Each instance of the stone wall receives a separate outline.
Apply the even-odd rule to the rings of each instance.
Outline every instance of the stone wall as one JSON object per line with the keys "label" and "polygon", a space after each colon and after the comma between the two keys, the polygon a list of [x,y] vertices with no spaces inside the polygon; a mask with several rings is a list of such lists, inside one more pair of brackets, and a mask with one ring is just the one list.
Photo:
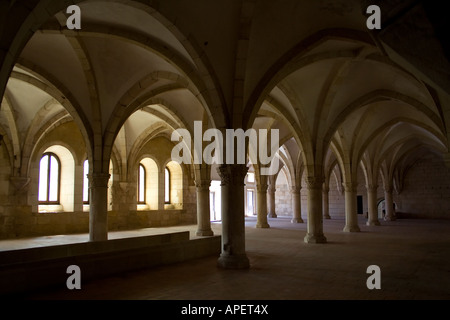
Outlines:
{"label": "stone wall", "polygon": [[4,142],[0,146],[0,234],[12,233],[13,227],[14,219],[9,209],[11,198],[10,200],[9,193],[9,178],[11,175],[10,162],[6,148]]}
{"label": "stone wall", "polygon": [[[13,215],[11,223],[4,215],[1,216],[2,226],[0,239],[49,235],[66,234],[89,233],[89,212],[69,212],[47,213],[20,213]],[[154,227],[163,227],[189,223],[193,223],[191,214],[187,214],[186,210],[151,210],[149,211],[132,211],[128,212],[112,211],[108,211],[108,230],[111,231],[136,229]]]}
{"label": "stone wall", "polygon": [[276,186],[275,199],[275,211],[278,217],[279,216],[292,216],[292,196],[287,184],[277,184]]}
{"label": "stone wall", "polygon": [[337,181],[333,176],[331,179],[330,177],[329,190],[329,214],[331,218],[335,218],[337,217],[341,218],[345,217],[345,196],[344,191],[342,186],[338,187]]}
{"label": "stone wall", "polygon": [[397,206],[397,215],[400,219],[401,217],[410,218],[427,218],[450,219],[450,168],[445,165],[442,159],[435,156],[431,156],[427,159],[419,162],[407,172],[403,183],[403,187],[399,195],[394,193],[394,200]]}
{"label": "stone wall", "polygon": [[[86,155],[83,139],[73,121],[69,121],[56,126],[41,139],[30,156],[29,163],[23,163],[30,168],[28,177],[12,177],[11,163],[6,142],[0,146],[0,239],[61,234],[84,233],[89,232],[89,206],[83,205],[82,199],[83,181],[83,165]],[[188,168],[171,164],[173,182],[171,180],[173,204],[169,205],[164,204],[163,168],[168,164],[171,158],[171,142],[165,137],[160,136],[146,142],[131,160],[139,162],[143,157],[151,156],[158,163],[157,185],[158,198],[154,207],[138,208],[136,175],[128,171],[136,169],[133,165],[125,167],[115,158],[108,199],[108,231],[123,230],[138,228],[171,226],[181,224],[195,224],[197,219],[196,212],[196,191]],[[47,206],[48,212],[44,212],[38,202],[39,161],[44,151],[51,150],[56,146],[65,152],[60,154],[61,167],[69,164],[71,166],[63,168],[65,177],[61,176],[61,182],[64,199],[69,205]]]}

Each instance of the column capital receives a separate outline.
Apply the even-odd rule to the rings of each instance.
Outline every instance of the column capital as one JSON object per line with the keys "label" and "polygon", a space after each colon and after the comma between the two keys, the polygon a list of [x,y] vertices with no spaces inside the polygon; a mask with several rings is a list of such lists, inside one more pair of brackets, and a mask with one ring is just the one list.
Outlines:
{"label": "column capital", "polygon": [[230,185],[235,186],[241,186],[245,185],[244,180],[248,170],[247,166],[242,164],[241,165],[237,164],[230,164],[228,165],[222,165],[217,168],[218,173],[221,178],[221,186],[226,186]]}
{"label": "column capital", "polygon": [[202,191],[209,190],[211,184],[211,180],[203,179],[199,180],[197,180],[194,182],[197,189],[197,191]]}
{"label": "column capital", "polygon": [[376,192],[378,188],[378,185],[376,184],[367,184],[366,187],[369,192]]}
{"label": "column capital", "polygon": [[328,193],[330,189],[329,186],[324,184],[322,188],[322,190],[324,193]]}
{"label": "column capital", "polygon": [[266,184],[257,184],[256,188],[258,192],[261,192],[266,193],[268,189],[268,185]]}
{"label": "column capital", "polygon": [[309,176],[305,179],[307,186],[307,188],[311,190],[317,189],[321,189],[323,184],[325,180],[324,177],[320,176]]}
{"label": "column capital", "polygon": [[103,187],[107,188],[108,187],[108,183],[111,175],[106,173],[91,173],[93,174],[88,174],[88,178],[90,183],[90,187],[93,188],[99,187]]}
{"label": "column capital", "polygon": [[290,192],[293,193],[299,193],[301,190],[301,186],[293,186],[290,188]]}
{"label": "column capital", "polygon": [[345,192],[356,192],[357,190],[357,185],[356,183],[348,182],[343,182],[342,184],[344,188]]}

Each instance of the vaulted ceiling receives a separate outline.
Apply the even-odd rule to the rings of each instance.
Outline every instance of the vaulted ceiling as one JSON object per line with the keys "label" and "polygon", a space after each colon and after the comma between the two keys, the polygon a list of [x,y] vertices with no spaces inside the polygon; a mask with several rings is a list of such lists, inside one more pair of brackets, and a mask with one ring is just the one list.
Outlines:
{"label": "vaulted ceiling", "polygon": [[[365,2],[357,0],[283,1],[208,1],[150,1],[75,1],[81,8],[82,30],[68,30],[65,26],[67,18],[65,1],[17,1],[9,6],[2,4],[2,14],[8,12],[22,18],[2,20],[2,77],[7,78],[1,110],[1,129],[9,138],[13,154],[20,154],[28,138],[59,120],[70,118],[77,123],[93,155],[97,145],[102,144],[103,150],[117,148],[125,160],[137,142],[155,132],[169,136],[176,128],[186,128],[193,132],[194,121],[204,121],[208,127],[227,128],[267,128],[280,130],[280,143],[293,160],[293,167],[304,166],[310,174],[327,164],[327,153],[331,147],[334,157],[350,179],[362,159],[366,166],[377,168],[385,166],[394,173],[396,166],[408,166],[426,150],[444,154],[448,152],[450,98],[442,86],[440,75],[446,73],[445,46],[442,51],[426,52],[422,65],[413,64],[418,57],[402,56],[404,49],[414,50],[413,41],[408,36],[393,47],[388,31],[419,10],[424,14],[418,31],[409,24],[410,32],[436,29],[430,20],[429,8],[418,4],[398,8],[402,19],[394,15],[388,25],[378,33],[368,30],[366,25]],[[434,76],[435,68],[430,68],[434,53],[445,70]],[[380,4],[385,19],[386,7],[393,8],[393,3]],[[28,24],[33,25],[32,32],[24,32]]]}

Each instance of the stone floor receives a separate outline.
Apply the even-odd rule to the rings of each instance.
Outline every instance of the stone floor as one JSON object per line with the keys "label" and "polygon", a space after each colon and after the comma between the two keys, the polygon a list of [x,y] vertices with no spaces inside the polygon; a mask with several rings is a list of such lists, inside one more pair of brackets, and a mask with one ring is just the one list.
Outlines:
{"label": "stone floor", "polygon": [[[15,298],[31,300],[181,300],[446,300],[450,299],[450,221],[403,219],[388,222],[382,221],[380,226],[366,226],[364,218],[359,217],[360,233],[343,233],[344,218],[324,219],[324,233],[328,240],[327,244],[307,244],[303,242],[306,231],[306,224],[291,224],[290,219],[281,217],[269,219],[270,229],[255,229],[256,218],[246,218],[246,249],[251,265],[250,270],[224,270],[216,267],[217,257],[210,257],[173,265],[138,271],[84,283],[80,291],[56,290],[31,293]],[[59,244],[68,241],[86,241],[87,235],[36,237],[31,239],[0,241],[0,250],[30,246]],[[146,229],[123,232],[111,232],[109,237],[133,236],[155,232],[190,230],[193,238],[196,226],[178,226],[165,229]],[[378,265],[381,271],[381,289],[368,290],[366,283],[369,276],[366,269],[371,265]],[[221,234],[220,223],[213,223],[214,234]]]}

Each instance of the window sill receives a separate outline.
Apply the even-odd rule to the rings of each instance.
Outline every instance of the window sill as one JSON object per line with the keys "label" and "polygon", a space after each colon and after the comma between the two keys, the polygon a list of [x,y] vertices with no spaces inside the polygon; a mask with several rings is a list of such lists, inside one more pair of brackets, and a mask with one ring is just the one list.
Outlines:
{"label": "window sill", "polygon": [[140,211],[145,211],[149,210],[149,205],[147,204],[138,204],[137,206],[137,210]]}
{"label": "window sill", "polygon": [[38,208],[39,213],[59,213],[64,211],[63,208],[63,206],[59,204],[60,205],[39,205],[39,210]]}

